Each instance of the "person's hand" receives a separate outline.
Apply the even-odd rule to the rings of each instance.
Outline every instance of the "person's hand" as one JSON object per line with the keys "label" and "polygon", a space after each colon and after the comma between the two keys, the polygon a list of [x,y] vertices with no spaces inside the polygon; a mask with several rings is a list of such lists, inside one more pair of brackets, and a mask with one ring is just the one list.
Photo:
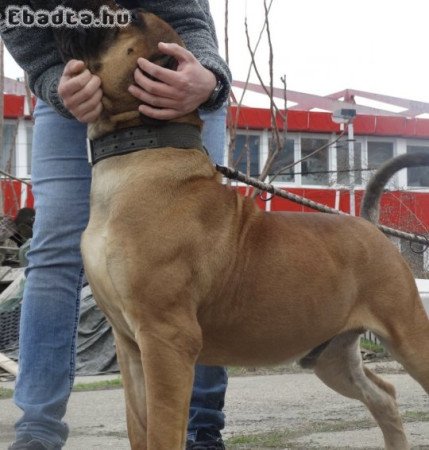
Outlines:
{"label": "person's hand", "polygon": [[84,123],[90,123],[95,121],[99,116],[103,108],[101,100],[103,94],[101,88],[101,81],[99,77],[91,73],[86,67],[83,61],[77,60],[70,60],[65,67],[58,86],[58,93],[62,99],[64,106],[72,113],[75,118]]}
{"label": "person's hand", "polygon": [[[143,58],[137,59],[138,67],[134,73],[135,85],[129,86],[129,92],[144,103],[138,107],[141,113],[155,119],[167,120],[177,118],[193,111],[208,99],[216,86],[216,77],[211,71],[202,66],[192,53],[175,43],[159,43],[158,47],[161,53],[174,57],[178,63],[177,71],[161,67]],[[156,79],[156,81],[148,77],[145,73]]]}

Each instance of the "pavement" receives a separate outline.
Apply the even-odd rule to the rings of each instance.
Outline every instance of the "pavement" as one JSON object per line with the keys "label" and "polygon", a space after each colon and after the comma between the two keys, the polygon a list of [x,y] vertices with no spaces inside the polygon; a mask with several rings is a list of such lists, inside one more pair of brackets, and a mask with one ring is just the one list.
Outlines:
{"label": "pavement", "polygon": [[[226,440],[241,437],[242,442],[251,442],[248,436],[257,435],[274,436],[281,435],[280,444],[250,444],[241,447],[229,440],[228,449],[289,449],[361,449],[372,450],[384,448],[380,430],[375,426],[366,409],[358,402],[344,398],[323,385],[313,374],[305,372],[274,375],[240,376],[230,378],[225,407],[227,422],[223,435]],[[126,431],[123,389],[108,390],[72,393],[66,418],[71,430],[65,450],[129,449]],[[389,366],[383,376],[394,384],[397,390],[400,409],[405,419],[405,427],[413,449],[429,450],[429,398],[419,385],[406,374]],[[13,422],[21,415],[11,400],[0,400],[0,450],[6,450],[8,444],[13,438]],[[117,378],[118,375],[97,377],[78,377],[76,383],[88,383],[96,380]],[[13,387],[13,383],[0,382],[0,387]]]}

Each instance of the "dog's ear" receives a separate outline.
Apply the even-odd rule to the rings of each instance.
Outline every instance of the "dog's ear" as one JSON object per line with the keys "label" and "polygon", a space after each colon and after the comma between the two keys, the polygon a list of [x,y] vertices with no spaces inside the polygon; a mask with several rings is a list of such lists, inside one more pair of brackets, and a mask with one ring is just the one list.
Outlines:
{"label": "dog's ear", "polygon": [[112,30],[108,31],[104,28],[93,28],[75,27],[73,28],[55,28],[53,31],[57,47],[64,62],[68,61],[71,59],[77,59],[86,61],[96,59],[112,38]]}

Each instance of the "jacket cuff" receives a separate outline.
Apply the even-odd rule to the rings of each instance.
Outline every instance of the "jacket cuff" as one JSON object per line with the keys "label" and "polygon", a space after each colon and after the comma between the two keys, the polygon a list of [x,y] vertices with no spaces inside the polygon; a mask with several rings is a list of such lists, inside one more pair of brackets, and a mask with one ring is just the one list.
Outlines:
{"label": "jacket cuff", "polygon": [[225,69],[218,67],[207,61],[200,60],[201,64],[215,75],[216,79],[220,82],[222,86],[220,91],[218,94],[215,102],[207,102],[200,105],[199,109],[203,110],[208,112],[217,110],[223,107],[229,96],[230,90],[231,89],[230,74],[228,70],[225,74]]}
{"label": "jacket cuff", "polygon": [[58,93],[58,87],[59,81],[64,69],[64,64],[59,64],[48,69],[38,78],[34,84],[34,92],[36,96],[40,98],[52,107],[62,116],[66,118],[75,119],[75,118],[71,113],[64,105]]}

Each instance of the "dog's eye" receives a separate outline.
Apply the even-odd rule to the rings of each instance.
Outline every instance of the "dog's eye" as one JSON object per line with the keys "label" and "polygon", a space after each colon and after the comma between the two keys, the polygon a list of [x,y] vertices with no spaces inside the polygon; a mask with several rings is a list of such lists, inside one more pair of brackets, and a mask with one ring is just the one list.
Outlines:
{"label": "dog's eye", "polygon": [[93,72],[97,72],[101,70],[102,66],[102,64],[100,62],[96,62],[91,65],[90,71]]}

